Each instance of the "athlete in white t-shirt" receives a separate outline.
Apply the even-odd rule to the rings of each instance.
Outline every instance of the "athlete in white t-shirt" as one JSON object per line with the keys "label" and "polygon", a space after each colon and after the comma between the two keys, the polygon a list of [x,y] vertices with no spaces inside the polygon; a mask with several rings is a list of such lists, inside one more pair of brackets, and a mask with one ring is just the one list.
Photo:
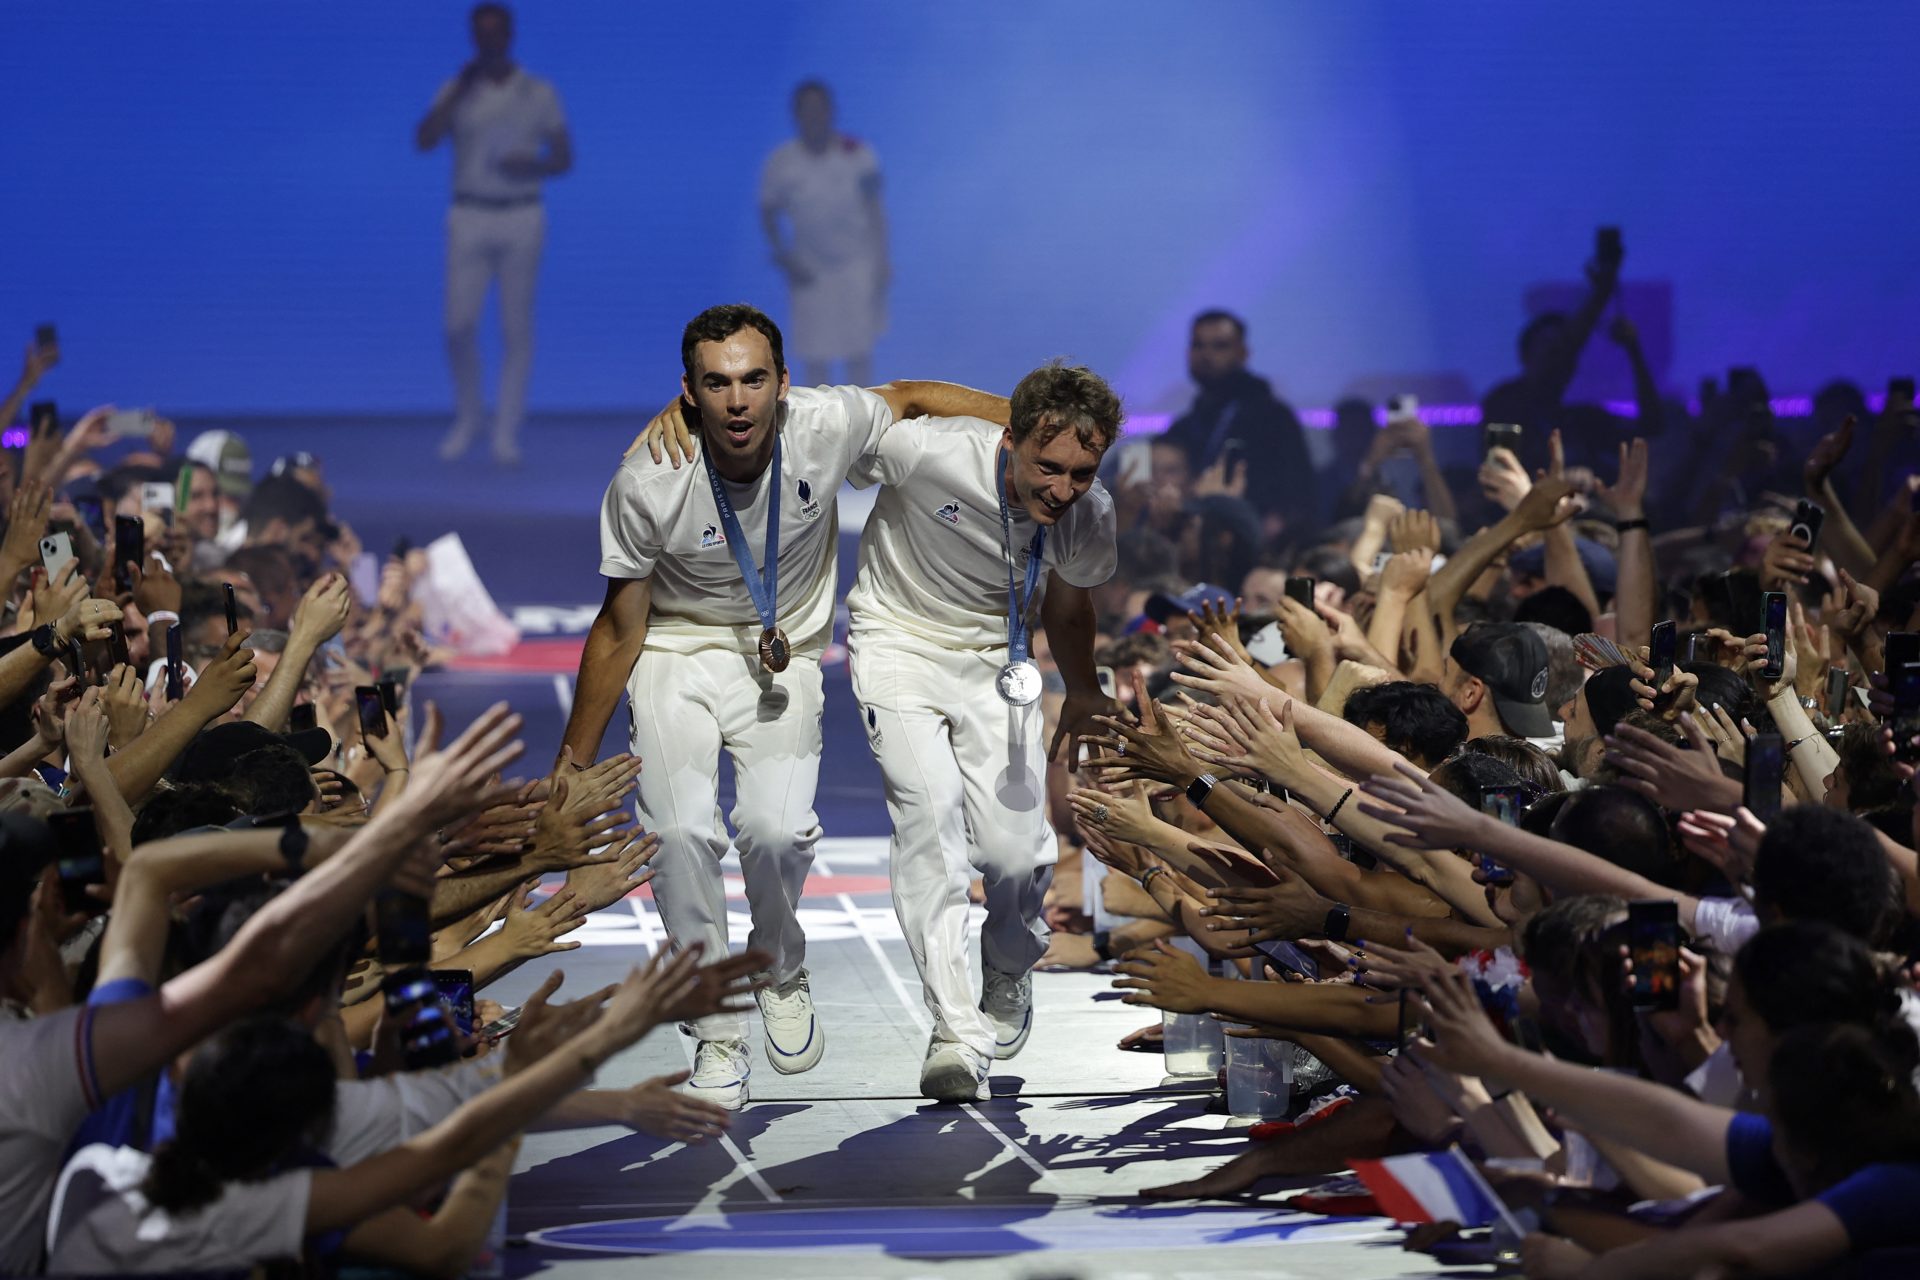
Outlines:
{"label": "athlete in white t-shirt", "polygon": [[[888,431],[867,476],[883,485],[861,539],[857,580],[848,598],[853,682],[873,752],[882,768],[894,830],[891,865],[893,897],[935,1024],[921,1076],[922,1094],[945,1101],[970,1101],[982,1093],[992,1058],[1011,1058],[1024,1047],[1032,1022],[1030,969],[1047,947],[1041,904],[1057,852],[1046,814],[1046,760],[1115,705],[1099,689],[1092,650],[1096,623],[1089,589],[1107,581],[1117,564],[1113,502],[1094,477],[1122,419],[1120,400],[1093,372],[1055,364],[1028,374],[1012,395],[1009,427],[962,417]],[[1039,673],[1029,660],[1028,639],[1037,616],[1067,689],[1052,746],[1044,745]],[[976,866],[984,878],[987,919],[982,935],[983,995],[975,1002],[967,954],[968,882]]]}
{"label": "athlete in white t-shirt", "polygon": [[[820,763],[821,653],[831,637],[836,580],[837,492],[847,473],[872,455],[896,416],[942,411],[995,412],[1005,401],[944,383],[901,383],[879,388],[790,388],[780,331],[763,313],[744,305],[705,311],[687,326],[682,345],[684,398],[649,426],[684,433],[683,406],[690,402],[702,424],[700,457],[682,468],[633,449],[607,489],[600,526],[606,597],[587,641],[564,741],[575,765],[591,764],[624,687],[631,701],[631,749],[645,761],[638,785],[642,817],[662,840],[652,892],[674,945],[702,942],[716,955],[728,944],[726,894],[719,865],[730,841],[717,809],[719,754],[723,747],[734,761],[736,801],[731,816],[753,922],[750,944],[775,956],[770,985],[758,994],[769,1062],[783,1074],[806,1070],[819,1060],[826,1040],[813,1013],[797,909],[820,830],[812,806]],[[731,1109],[746,1104],[749,1068],[744,1017],[725,1013],[699,1021],[692,1090]]]}
{"label": "athlete in white t-shirt", "polygon": [[416,132],[416,148],[429,152],[450,135],[454,154],[452,203],[447,216],[447,255],[444,324],[456,396],[456,420],[441,449],[448,460],[464,455],[479,431],[485,409],[477,326],[489,286],[497,278],[503,351],[499,393],[493,424],[494,460],[509,466],[520,461],[517,434],[523,418],[531,364],[534,289],[547,226],[540,183],[572,169],[571,136],[553,84],[526,71],[511,59],[512,17],[505,4],[480,3],[471,12],[471,28],[476,57],[441,87]]}
{"label": "athlete in white t-shirt", "polygon": [[[890,269],[879,163],[870,144],[835,131],[831,93],[823,83],[811,80],[795,88],[792,102],[798,135],[775,149],[763,164],[759,200],[762,222],[778,264],[790,282],[792,348],[805,385],[827,383],[832,362],[843,361],[847,383],[871,382],[873,348],[886,327]],[[791,229],[783,238],[782,217]]]}

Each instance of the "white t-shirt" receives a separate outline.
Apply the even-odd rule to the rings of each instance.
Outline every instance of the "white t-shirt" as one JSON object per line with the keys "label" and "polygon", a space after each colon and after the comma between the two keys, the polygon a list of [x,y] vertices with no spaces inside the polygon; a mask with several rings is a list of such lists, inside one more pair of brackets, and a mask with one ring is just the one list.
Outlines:
{"label": "white t-shirt", "polygon": [[91,1008],[80,1007],[37,1018],[0,1020],[0,1274],[27,1274],[38,1270],[44,1242],[47,1210],[53,1182],[65,1150],[85,1116],[97,1103],[97,1088],[88,1063]]}
{"label": "white t-shirt", "polygon": [[[452,189],[455,196],[470,196],[485,200],[515,200],[540,195],[540,179],[510,177],[499,169],[500,160],[512,155],[541,155],[546,140],[567,127],[559,96],[550,82],[517,66],[505,79],[498,82],[480,75],[452,111],[451,138],[454,156]],[[436,107],[449,100],[458,83],[457,78],[446,81],[433,99]]]}
{"label": "white t-shirt", "polygon": [[[676,469],[640,448],[624,462],[606,491],[601,518],[601,575],[616,579],[652,578],[651,611],[644,647],[674,653],[718,647],[756,653],[763,626],[727,540],[702,459]],[[818,653],[830,639],[837,580],[837,492],[849,469],[875,451],[893,416],[884,399],[859,387],[793,388],[787,400],[783,426],[777,621],[798,653]],[[757,572],[764,568],[771,465],[748,486],[724,481]]]}
{"label": "white t-shirt", "polygon": [[812,152],[797,137],[782,144],[766,158],[761,176],[760,203],[763,209],[784,212],[792,223],[792,250],[806,264],[822,268],[872,257],[878,249],[878,237],[868,193],[877,192],[880,174],[877,156],[868,144],[844,135],[836,137],[823,152]]}
{"label": "white t-shirt", "polygon": [[1698,899],[1694,914],[1693,936],[1699,944],[1709,946],[1724,955],[1733,956],[1761,927],[1751,904],[1744,899],[1704,897]]}
{"label": "white t-shirt", "polygon": [[303,1168],[258,1181],[228,1183],[213,1203],[177,1216],[152,1207],[139,1189],[151,1165],[152,1156],[133,1148],[94,1144],[77,1151],[59,1177],[48,1232],[50,1273],[103,1275],[240,1268],[262,1261],[298,1257],[302,1251],[312,1170]]}
{"label": "white t-shirt", "polygon": [[336,1089],[332,1128],[322,1148],[338,1167],[348,1167],[382,1153],[435,1126],[469,1100],[500,1082],[503,1053],[497,1053],[437,1070],[395,1073],[370,1079],[341,1081]]}
{"label": "white t-shirt", "polygon": [[[856,582],[848,597],[853,636],[899,630],[944,646],[967,649],[1003,648],[1008,642],[1008,573],[996,484],[996,459],[1004,428],[976,418],[930,418],[909,423],[885,434],[873,465],[863,477],[883,484],[861,538]],[[1046,534],[1043,565],[1071,585],[1090,588],[1105,582],[1117,568],[1116,528],[1112,499],[1097,481]],[[1022,508],[1010,508],[1016,586],[1024,588],[1027,555],[1036,526]],[[1036,619],[1049,574],[1040,573],[1028,613]]]}

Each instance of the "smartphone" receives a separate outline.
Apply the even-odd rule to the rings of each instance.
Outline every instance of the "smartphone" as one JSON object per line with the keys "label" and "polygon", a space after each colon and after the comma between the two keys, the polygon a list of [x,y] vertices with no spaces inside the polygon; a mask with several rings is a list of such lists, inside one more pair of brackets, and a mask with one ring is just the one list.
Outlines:
{"label": "smartphone", "polygon": [[1118,698],[1117,683],[1114,669],[1110,666],[1096,666],[1096,676],[1099,688],[1104,695],[1109,698]]}
{"label": "smartphone", "polygon": [[142,510],[164,513],[170,523],[175,507],[174,485],[166,482],[145,482],[140,485]]}
{"label": "smartphone", "polygon": [[[1129,441],[1119,448],[1116,478],[1116,483],[1120,488],[1134,487],[1148,483],[1151,479],[1152,465],[1150,443],[1143,441]],[[396,557],[403,557],[405,553],[396,547]]]}
{"label": "smartphone", "polygon": [[1891,677],[1902,666],[1920,661],[1920,632],[1889,632],[1885,638],[1883,648],[1884,671]]}
{"label": "smartphone", "polygon": [[117,410],[107,416],[105,425],[108,438],[116,440],[135,438],[143,439],[151,436],[156,415],[152,409],[137,409]]}
{"label": "smartphone", "polygon": [[483,1043],[496,1043],[511,1033],[520,1019],[523,1006],[517,1006],[507,1010],[496,1020],[478,1028],[475,1032],[475,1037]]}
{"label": "smartphone", "polygon": [[403,1065],[409,1072],[447,1065],[457,1059],[460,1049],[451,1013],[443,1002],[432,974],[418,967],[412,967],[389,975],[383,982],[387,1017],[400,1027],[400,1044]]}
{"label": "smartphone", "polygon": [[1501,423],[1488,423],[1483,429],[1483,456],[1490,453],[1496,448],[1507,448],[1518,458],[1522,436],[1522,428],[1519,424]]}
{"label": "smartphone", "polygon": [[454,1024],[462,1035],[472,1035],[475,1029],[473,974],[466,970],[436,970],[430,972],[439,995],[446,1003],[453,1016]]}
{"label": "smartphone", "polygon": [[1710,660],[1710,658],[1703,658],[1700,652],[1702,643],[1710,639],[1700,632],[1693,632],[1688,635],[1686,647],[1686,663],[1690,664]]}
{"label": "smartphone", "polygon": [[[1517,826],[1521,816],[1527,806],[1527,790],[1522,787],[1489,787],[1480,789],[1479,806],[1482,812],[1493,816],[1506,825]],[[1510,883],[1514,877],[1513,872],[1482,852],[1479,856],[1479,866],[1489,884]]]}
{"label": "smartphone", "polygon": [[1801,540],[1810,552],[1817,544],[1825,514],[1824,508],[1818,503],[1803,498],[1797,504],[1789,534]]}
{"label": "smartphone", "polygon": [[289,732],[295,734],[307,732],[317,727],[317,707],[311,703],[297,703],[291,709],[289,715]]}
{"label": "smartphone", "polygon": [[426,964],[431,958],[431,924],[427,899],[401,890],[387,889],[376,895],[376,937],[379,959],[389,969]]}
{"label": "smartphone", "polygon": [[1787,638],[1787,596],[1781,592],[1765,592],[1763,596],[1764,620],[1767,654],[1761,674],[1768,680],[1778,680],[1783,672]]}
{"label": "smartphone", "polygon": [[1760,733],[1748,739],[1743,787],[1743,804],[1763,823],[1771,821],[1781,808],[1782,786],[1784,766],[1784,745],[1782,737],[1776,733]]}
{"label": "smartphone", "polygon": [[105,857],[91,806],[48,813],[45,819],[55,846],[56,867],[66,910],[70,913],[97,914],[107,906],[86,893],[87,886],[104,884],[106,880]]}
{"label": "smartphone", "polygon": [[[120,622],[109,623],[110,634],[107,641],[110,663],[108,671],[117,666],[133,666],[130,651],[123,626]],[[105,672],[101,682],[105,684]]]}
{"label": "smartphone", "polygon": [[387,677],[379,680],[376,685],[383,707],[387,713],[397,723],[401,717],[403,680],[395,677]]}
{"label": "smartphone", "polygon": [[177,701],[184,696],[184,667],[182,653],[182,628],[177,624],[168,627],[166,644],[165,689],[167,698],[171,701]]}
{"label": "smartphone", "polygon": [[53,581],[65,564],[76,559],[70,534],[64,531],[56,531],[41,539],[39,544],[42,561],[49,582]]}
{"label": "smartphone", "polygon": [[1387,402],[1387,421],[1389,425],[1417,419],[1419,403],[1418,398],[1411,394],[1404,393],[1391,396]]}
{"label": "smartphone", "polygon": [[359,722],[364,737],[386,737],[386,713],[380,690],[373,686],[357,686],[355,692]]}
{"label": "smartphone", "polygon": [[228,637],[235,635],[239,631],[237,593],[235,587],[230,583],[222,583],[226,627]]}
{"label": "smartphone", "polygon": [[58,432],[58,414],[57,403],[52,401],[41,401],[32,403],[29,414],[30,437],[38,437],[46,434]]}
{"label": "smartphone", "polygon": [[1674,621],[1666,620],[1656,624],[1652,629],[1651,636],[1649,665],[1653,670],[1652,686],[1656,699],[1672,674],[1677,646],[1677,627]]}
{"label": "smartphone", "polygon": [[1830,720],[1837,722],[1844,716],[1846,708],[1846,695],[1850,682],[1848,672],[1844,667],[1832,667],[1827,674],[1825,692],[1825,712]]}
{"label": "smartphone", "polygon": [[1894,706],[1891,727],[1894,739],[1894,755],[1897,760],[1910,763],[1920,759],[1920,747],[1914,744],[1915,737],[1920,735],[1920,662],[1907,662],[1898,667],[1889,667],[1889,674]]}
{"label": "smartphone", "polygon": [[130,565],[145,565],[145,525],[139,517],[117,516],[114,521],[114,577],[117,590],[123,593],[131,592],[134,588]]}
{"label": "smartphone", "polygon": [[1753,573],[1735,570],[1721,575],[1727,602],[1729,628],[1742,639],[1762,629],[1764,624],[1763,606],[1757,578]]}
{"label": "smartphone", "polygon": [[35,346],[39,348],[51,347],[58,344],[57,328],[53,323],[37,325],[35,331]]}
{"label": "smartphone", "polygon": [[1310,610],[1313,608],[1316,585],[1316,579],[1309,577],[1299,577],[1291,576],[1286,579],[1284,590],[1286,597],[1304,606]]}
{"label": "smartphone", "polygon": [[66,661],[70,676],[75,679],[79,687],[84,688],[90,684],[81,641],[77,638],[70,638],[67,643]]}
{"label": "smartphone", "polygon": [[1631,996],[1634,1009],[1672,1010],[1678,1007],[1680,977],[1679,968],[1680,931],[1677,902],[1672,900],[1629,902],[1628,931],[1629,955],[1633,966]]}
{"label": "smartphone", "polygon": [[1603,263],[1616,264],[1623,260],[1624,252],[1621,230],[1616,226],[1601,226],[1596,229],[1594,254],[1597,260]]}

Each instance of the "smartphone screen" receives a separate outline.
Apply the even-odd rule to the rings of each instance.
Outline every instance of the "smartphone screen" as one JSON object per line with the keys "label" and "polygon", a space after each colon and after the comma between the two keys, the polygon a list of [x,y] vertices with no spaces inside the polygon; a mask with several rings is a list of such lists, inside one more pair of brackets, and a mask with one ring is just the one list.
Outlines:
{"label": "smartphone screen", "polygon": [[58,432],[58,416],[57,403],[52,401],[42,401],[32,403],[29,413],[30,435],[36,437]]}
{"label": "smartphone screen", "polygon": [[184,666],[182,652],[182,628],[176,624],[168,627],[166,643],[165,689],[167,698],[171,701],[177,701],[184,696]]}
{"label": "smartphone screen", "polygon": [[58,345],[57,328],[53,323],[36,325],[35,334],[35,345],[42,348]]}
{"label": "smartphone screen", "polygon": [[116,516],[114,523],[114,569],[116,588],[123,593],[133,591],[132,567],[145,563],[144,522],[138,517]]}
{"label": "smartphone screen", "polygon": [[1496,448],[1506,448],[1518,456],[1523,430],[1519,424],[1492,423],[1486,425],[1483,431],[1483,454],[1489,454]]}
{"label": "smartphone screen", "polygon": [[69,913],[96,914],[107,906],[86,893],[88,886],[104,884],[106,880],[104,853],[90,807],[51,812],[45,818],[56,849],[56,866],[64,903]]}
{"label": "smartphone screen", "polygon": [[298,703],[291,708],[289,718],[289,731],[296,734],[309,731],[317,727],[317,709],[313,703]]}
{"label": "smartphone screen", "polygon": [[1596,229],[1595,240],[1595,257],[1603,263],[1618,263],[1624,256],[1622,233],[1618,226],[1601,226]]}
{"label": "smartphone screen", "polygon": [[385,678],[378,681],[376,685],[385,711],[397,722],[401,713],[401,682],[393,678]]}
{"label": "smartphone screen", "polygon": [[1671,619],[1656,624],[1652,629],[1651,636],[1649,665],[1653,672],[1652,686],[1656,699],[1672,674],[1677,646],[1677,625]]}
{"label": "smartphone screen", "polygon": [[1743,794],[1743,804],[1763,823],[1771,820],[1781,808],[1781,791],[1784,762],[1784,744],[1780,734],[1761,733],[1750,738],[1747,745]]}
{"label": "smartphone screen", "polygon": [[1825,693],[1825,711],[1830,720],[1837,722],[1844,716],[1846,708],[1846,695],[1849,684],[1848,671],[1843,667],[1832,667],[1827,674]]}
{"label": "smartphone screen", "polygon": [[1672,1010],[1678,1007],[1680,934],[1677,902],[1670,900],[1638,901],[1629,903],[1628,944],[1632,968],[1632,1003],[1636,1009]]}
{"label": "smartphone screen", "polygon": [[1821,505],[1808,499],[1801,499],[1797,505],[1792,524],[1789,529],[1789,534],[1803,542],[1809,551],[1816,547],[1824,520],[1825,511]]}
{"label": "smartphone screen", "polygon": [[237,633],[239,628],[238,617],[237,592],[232,583],[223,583],[223,596],[227,634],[230,638]]}
{"label": "smartphone screen", "polygon": [[1769,680],[1778,680],[1784,671],[1787,617],[1787,596],[1780,592],[1767,592],[1763,594],[1764,608],[1764,629],[1768,653],[1761,673]]}
{"label": "smartphone screen", "polygon": [[356,702],[361,730],[365,737],[386,737],[385,707],[378,687],[360,686],[355,689]]}
{"label": "smartphone screen", "polygon": [[[1509,826],[1516,826],[1527,805],[1527,791],[1521,787],[1490,787],[1481,789],[1479,805],[1482,811]],[[1511,883],[1514,873],[1494,859],[1482,853],[1478,855],[1480,868],[1488,884]]]}
{"label": "smartphone screen", "polygon": [[389,968],[426,964],[431,956],[431,925],[427,900],[411,893],[389,889],[376,896],[376,935],[379,959]]}
{"label": "smartphone screen", "polygon": [[1914,739],[1920,736],[1920,662],[1907,662],[1896,668],[1890,667],[1890,679],[1894,708],[1891,728],[1894,739],[1895,758],[1903,762],[1920,761],[1920,746],[1915,745]]}
{"label": "smartphone screen", "polygon": [[1309,609],[1313,609],[1316,584],[1315,578],[1302,576],[1291,576],[1286,579],[1284,590],[1286,597],[1293,600]]}
{"label": "smartphone screen", "polygon": [[447,1004],[452,1014],[455,1025],[463,1035],[472,1035],[475,1029],[473,974],[465,970],[435,970],[430,972],[439,995]]}

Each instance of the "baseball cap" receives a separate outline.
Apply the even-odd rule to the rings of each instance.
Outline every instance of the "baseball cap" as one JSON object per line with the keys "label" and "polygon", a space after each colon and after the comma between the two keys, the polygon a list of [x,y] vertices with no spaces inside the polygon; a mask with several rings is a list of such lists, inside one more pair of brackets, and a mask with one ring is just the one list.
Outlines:
{"label": "baseball cap", "polygon": [[1487,685],[1502,723],[1514,734],[1531,738],[1551,737],[1555,733],[1553,720],[1545,704],[1549,678],[1549,655],[1543,640],[1528,626],[1521,623],[1477,623],[1455,639],[1449,651],[1452,662]]}
{"label": "baseball cap", "polygon": [[1207,583],[1198,583],[1184,593],[1176,595],[1159,591],[1150,596],[1144,606],[1145,615],[1154,622],[1163,625],[1171,619],[1199,611],[1209,603],[1214,603],[1224,608],[1232,608],[1236,602],[1236,596],[1222,587]]}
{"label": "baseball cap", "polygon": [[249,448],[237,434],[222,429],[200,433],[188,446],[186,456],[189,460],[206,467],[214,473],[219,491],[228,497],[245,497],[252,489],[251,456]]}
{"label": "baseball cap", "polygon": [[241,757],[268,746],[291,745],[312,766],[324,760],[332,749],[332,739],[325,728],[318,727],[293,734],[278,734],[251,722],[241,721],[216,725],[196,737],[174,766],[171,775],[176,782],[186,783],[212,781],[224,776]]}

